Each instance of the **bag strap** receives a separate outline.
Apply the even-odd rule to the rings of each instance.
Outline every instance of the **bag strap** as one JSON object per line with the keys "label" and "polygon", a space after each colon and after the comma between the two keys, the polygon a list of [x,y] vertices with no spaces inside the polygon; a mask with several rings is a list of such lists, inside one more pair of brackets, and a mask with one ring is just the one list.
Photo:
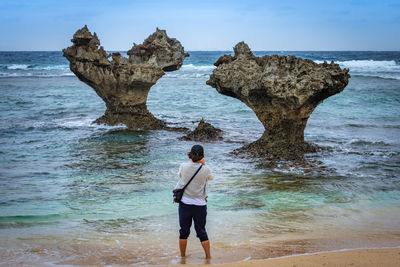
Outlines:
{"label": "bag strap", "polygon": [[200,170],[201,169],[203,165],[200,165],[200,166],[188,182],[182,189],[185,190],[186,188],[191,182]]}

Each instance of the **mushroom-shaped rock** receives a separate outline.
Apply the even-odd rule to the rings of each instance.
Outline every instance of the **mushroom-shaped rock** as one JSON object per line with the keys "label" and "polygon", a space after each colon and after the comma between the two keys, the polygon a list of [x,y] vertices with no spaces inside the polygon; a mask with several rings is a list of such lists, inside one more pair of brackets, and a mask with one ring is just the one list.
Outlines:
{"label": "mushroom-shaped rock", "polygon": [[294,56],[280,56],[276,55],[259,57],[254,56],[246,43],[240,42],[234,48],[234,56],[226,55],[220,57],[214,65],[217,66],[206,83],[215,88],[219,93],[239,99],[252,109],[265,128],[265,132],[260,139],[241,149],[257,156],[272,158],[289,159],[301,158],[304,153],[315,151],[315,147],[304,141],[304,131],[308,118],[315,108],[325,99],[342,91],[348,83],[350,77],[348,69],[341,69],[337,63],[327,63],[317,64],[311,60],[298,58]]}
{"label": "mushroom-shaped rock", "polygon": [[174,71],[181,67],[185,58],[188,54],[184,52],[184,48],[178,40],[168,37],[165,30],[157,30],[145,40],[143,44],[133,46],[128,52],[129,58],[125,58],[119,53],[108,54],[102,47],[96,33],[92,35],[86,25],[74,34],[72,41],[73,45],[63,50],[63,55],[70,61],[70,69],[79,79],[93,88],[106,104],[106,113],[94,122],[111,125],[124,124],[130,128],[149,129],[161,129],[166,127],[166,123],[154,117],[148,110],[146,104],[148,94],[151,87],[168,71]]}
{"label": "mushroom-shaped rock", "polygon": [[184,136],[180,139],[184,140],[201,141],[203,142],[221,140],[223,132],[219,129],[204,121],[204,119],[201,119],[196,129],[190,132],[185,136]]}

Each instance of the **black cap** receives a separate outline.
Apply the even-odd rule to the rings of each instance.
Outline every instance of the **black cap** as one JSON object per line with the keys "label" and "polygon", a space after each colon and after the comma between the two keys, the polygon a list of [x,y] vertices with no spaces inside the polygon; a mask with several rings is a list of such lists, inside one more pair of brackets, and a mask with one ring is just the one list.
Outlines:
{"label": "black cap", "polygon": [[204,156],[204,150],[202,146],[200,145],[194,145],[191,149],[191,153],[194,154],[201,156]]}

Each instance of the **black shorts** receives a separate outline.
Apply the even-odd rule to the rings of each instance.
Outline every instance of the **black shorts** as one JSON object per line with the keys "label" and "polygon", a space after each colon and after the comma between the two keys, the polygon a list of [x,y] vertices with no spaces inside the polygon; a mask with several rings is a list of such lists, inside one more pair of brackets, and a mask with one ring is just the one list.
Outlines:
{"label": "black shorts", "polygon": [[201,242],[208,240],[206,229],[205,230],[207,211],[207,205],[201,206],[191,205],[185,204],[181,202],[179,205],[179,219],[180,229],[179,231],[180,235],[179,239],[187,239],[190,233],[190,229],[192,224],[192,219],[194,222],[194,224],[197,235]]}

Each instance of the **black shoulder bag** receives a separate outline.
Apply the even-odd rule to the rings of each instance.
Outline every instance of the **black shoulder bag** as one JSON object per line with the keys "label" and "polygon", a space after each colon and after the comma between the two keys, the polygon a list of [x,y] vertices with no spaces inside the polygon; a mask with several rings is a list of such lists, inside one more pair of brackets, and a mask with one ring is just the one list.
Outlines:
{"label": "black shoulder bag", "polygon": [[173,192],[173,201],[176,203],[180,203],[183,196],[184,191],[186,188],[191,182],[200,170],[201,169],[203,165],[201,165],[191,178],[183,188],[179,189],[174,189]]}

